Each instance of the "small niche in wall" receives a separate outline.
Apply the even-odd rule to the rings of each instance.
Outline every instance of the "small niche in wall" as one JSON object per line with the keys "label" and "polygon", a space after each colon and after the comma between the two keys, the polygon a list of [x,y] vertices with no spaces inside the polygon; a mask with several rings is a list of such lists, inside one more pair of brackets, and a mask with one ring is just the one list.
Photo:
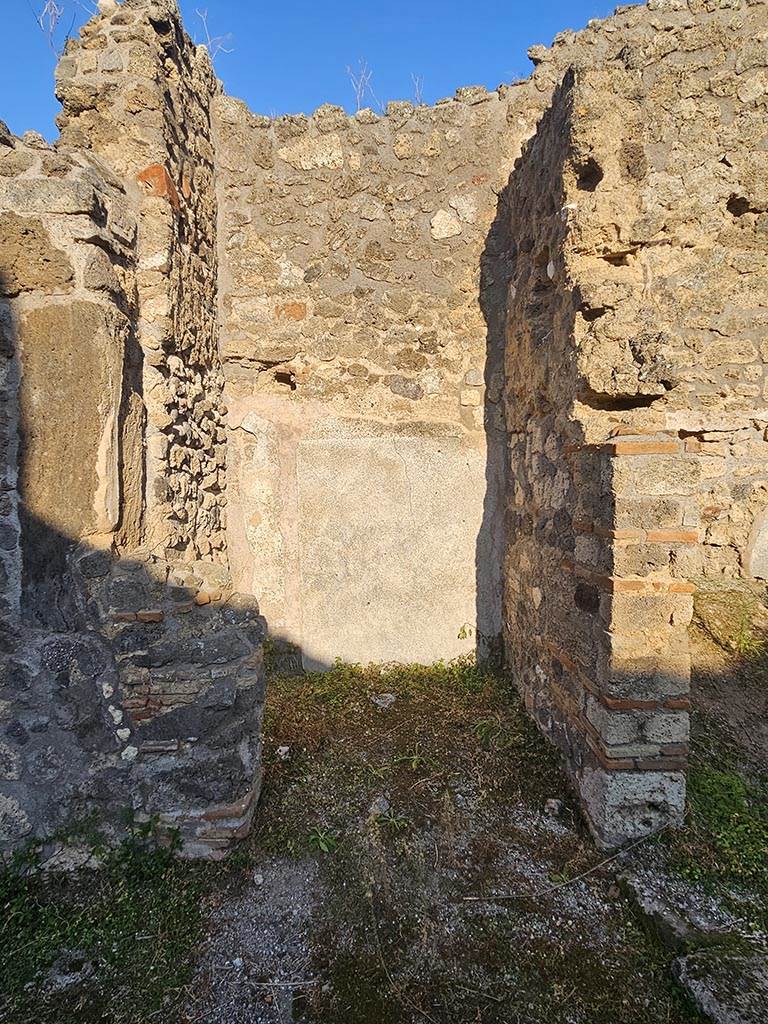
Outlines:
{"label": "small niche in wall", "polygon": [[576,586],[574,596],[574,602],[578,608],[591,614],[595,614],[599,611],[600,605],[600,595],[596,586],[580,581]]}
{"label": "small niche in wall", "polygon": [[276,370],[274,373],[274,379],[276,383],[289,388],[292,392],[297,389],[297,383],[295,375],[292,371],[286,370]]}
{"label": "small niche in wall", "polygon": [[594,192],[605,175],[598,161],[593,157],[589,157],[576,167],[577,183],[578,188],[583,191]]}

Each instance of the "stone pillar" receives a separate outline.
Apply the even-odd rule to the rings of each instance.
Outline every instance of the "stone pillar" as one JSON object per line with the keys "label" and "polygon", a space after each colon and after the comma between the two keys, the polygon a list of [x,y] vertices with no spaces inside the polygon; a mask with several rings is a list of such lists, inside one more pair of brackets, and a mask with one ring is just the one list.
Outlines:
{"label": "stone pillar", "polygon": [[[32,133],[17,141],[0,131],[0,285],[1,382],[7,386],[6,445],[2,448],[0,510],[0,570],[8,569],[7,606],[2,606],[0,698],[10,717],[4,725],[0,787],[0,848],[12,847],[32,834],[43,839],[93,812],[107,840],[123,836],[127,809],[179,832],[185,855],[218,857],[249,830],[261,786],[260,731],[264,692],[263,623],[254,599],[232,592],[224,545],[225,453],[216,309],[216,213],[208,106],[218,86],[206,53],[190,43],[171,0],[131,0],[88,23],[59,66],[58,87],[64,102],[61,141],[53,148]],[[24,599],[19,609],[22,552]]]}
{"label": "stone pillar", "polygon": [[597,99],[587,71],[567,74],[509,182],[513,272],[509,298],[506,406],[510,440],[509,542],[506,559],[506,643],[508,659],[536,721],[561,747],[599,844],[611,848],[681,818],[685,799],[689,666],[686,628],[691,619],[693,585],[679,575],[676,551],[699,538],[686,524],[698,480],[698,464],[655,409],[673,386],[671,369],[661,356],[649,367],[633,357],[634,309],[638,270],[612,270],[626,258],[624,244],[611,238],[612,182],[604,195],[599,191],[610,165],[595,141],[604,138],[596,127]]}
{"label": "stone pillar", "polygon": [[86,147],[107,161],[125,182],[138,215],[138,338],[143,354],[143,390],[147,413],[145,503],[145,540],[152,550],[192,561],[198,558],[225,561],[226,443],[222,407],[222,379],[218,352],[216,208],[210,105],[220,89],[205,48],[195,46],[185,33],[175,0],[128,0],[108,15],[95,18],[82,28],[80,40],[70,40],[57,72],[57,93],[64,106],[59,120],[63,146]]}
{"label": "stone pillar", "polygon": [[579,666],[584,693],[579,719],[586,747],[580,774],[581,792],[594,829],[603,845],[614,846],[681,817],[684,805],[688,731],[690,658],[686,631],[691,619],[694,585],[674,574],[676,551],[699,541],[698,530],[686,527],[687,505],[698,481],[698,461],[685,454],[682,442],[674,435],[623,435],[595,447],[595,457],[611,499],[593,509],[593,517],[575,522],[577,558],[567,563],[586,615],[594,602],[600,622],[589,672]]}

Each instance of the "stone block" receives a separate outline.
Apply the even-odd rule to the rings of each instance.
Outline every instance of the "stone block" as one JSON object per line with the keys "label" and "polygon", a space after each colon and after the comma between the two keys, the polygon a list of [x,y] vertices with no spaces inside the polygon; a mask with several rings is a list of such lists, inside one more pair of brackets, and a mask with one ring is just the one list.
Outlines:
{"label": "stone block", "polygon": [[123,358],[122,341],[107,310],[95,304],[81,301],[63,305],[53,304],[27,312],[19,322],[22,370],[20,399],[24,425],[24,456],[21,477],[25,515],[24,558],[27,572],[47,574],[60,565],[64,546],[91,533],[108,532],[103,524],[114,523],[114,500],[118,491],[118,452],[114,440],[116,416],[121,400]]}
{"label": "stone block", "polygon": [[97,212],[98,201],[93,187],[81,181],[43,178],[23,178],[4,181],[0,180],[0,209],[12,210],[20,214],[84,214],[92,216]]}
{"label": "stone block", "polygon": [[729,934],[730,946],[696,950],[676,959],[673,964],[673,973],[677,981],[688,994],[696,1007],[711,1024],[763,1024],[768,997],[768,960],[764,951],[741,943],[741,948],[731,948],[733,941]]}
{"label": "stone block", "polygon": [[440,240],[446,239],[460,235],[462,231],[462,224],[457,215],[453,211],[439,210],[432,218],[430,222],[431,234],[434,240]]}
{"label": "stone block", "polygon": [[317,138],[307,138],[288,146],[280,147],[277,152],[280,159],[297,169],[308,171],[322,168],[339,169],[343,166],[343,151],[340,138],[336,131]]}
{"label": "stone block", "polygon": [[682,457],[660,454],[656,456],[637,456],[615,459],[612,466],[612,486],[618,494],[637,495],[686,495],[695,493],[701,477],[701,465],[699,460],[689,456]]}
{"label": "stone block", "polygon": [[588,814],[589,823],[598,844],[605,849],[615,848],[670,824],[682,822],[685,809],[685,776],[681,772],[631,771],[610,772],[601,767],[584,770],[580,780],[580,792]]}
{"label": "stone block", "polygon": [[48,233],[40,219],[26,217],[10,213],[0,213],[0,295],[15,296],[22,292],[39,290],[46,293],[66,291],[71,288],[73,280],[73,267],[66,253],[53,246]]}

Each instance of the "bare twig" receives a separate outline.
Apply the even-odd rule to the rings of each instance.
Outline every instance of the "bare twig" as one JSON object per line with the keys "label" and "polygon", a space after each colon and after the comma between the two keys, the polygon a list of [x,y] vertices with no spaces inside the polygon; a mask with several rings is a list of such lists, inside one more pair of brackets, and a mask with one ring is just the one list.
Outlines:
{"label": "bare twig", "polygon": [[458,990],[481,996],[484,999],[498,1003],[503,1002],[506,997],[499,997],[492,995],[488,992],[468,987],[457,983],[455,986]]}
{"label": "bare twig", "polygon": [[280,982],[276,981],[268,982],[257,982],[249,981],[249,985],[254,988],[301,988],[316,985],[320,983],[320,979],[308,979],[292,982]]}
{"label": "bare twig", "polygon": [[50,47],[54,53],[58,53],[55,43],[55,34],[60,21],[64,14],[64,7],[57,3],[57,0],[46,0],[45,4],[39,12],[35,14],[35,18],[39,27],[46,37]]}
{"label": "bare twig", "polygon": [[233,39],[232,33],[228,33],[216,36],[211,36],[208,24],[208,9],[196,9],[196,13],[201,22],[204,34],[204,44],[213,60],[221,53],[229,54],[233,52],[233,47],[228,45]]}
{"label": "bare twig", "polygon": [[669,823],[651,832],[613,854],[575,877],[533,893],[499,894],[488,896],[462,896],[462,902],[501,902],[532,898],[537,899],[573,885],[653,838],[673,826]]}
{"label": "bare twig", "polygon": [[[45,36],[51,49],[55,56],[59,57],[62,53],[67,40],[71,34],[77,15],[78,7],[90,17],[98,13],[97,7],[88,0],[47,0],[40,6],[36,7],[28,0],[28,4],[38,26]],[[69,27],[65,33],[61,44],[57,43],[57,37],[62,19],[65,15],[68,4],[72,6],[72,17]]]}
{"label": "bare twig", "polygon": [[423,77],[412,73],[411,78],[414,89],[414,101],[417,106],[421,105],[424,101],[424,81]]}
{"label": "bare twig", "polygon": [[358,68],[356,72],[349,64],[346,69],[355,95],[356,106],[356,110],[362,110],[366,96],[370,96],[376,106],[379,110],[383,109],[372,87],[372,71],[369,67],[367,61],[361,58],[358,62]]}

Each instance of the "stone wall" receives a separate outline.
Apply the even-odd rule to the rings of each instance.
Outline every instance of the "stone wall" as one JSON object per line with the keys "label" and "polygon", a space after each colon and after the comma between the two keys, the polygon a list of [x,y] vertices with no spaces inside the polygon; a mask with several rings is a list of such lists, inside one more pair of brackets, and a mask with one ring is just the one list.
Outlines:
{"label": "stone wall", "polygon": [[[510,124],[507,93],[469,89],[434,108],[391,103],[385,117],[365,110],[350,118],[339,108],[323,107],[310,117],[261,118],[227,96],[215,100],[219,210],[220,307],[230,433],[230,543],[237,575],[246,588],[256,587],[272,632],[300,646],[306,666],[321,667],[340,657],[354,661],[432,661],[466,652],[500,634],[500,495],[503,453],[499,412],[502,376],[485,360],[489,337],[501,321],[479,303],[480,263],[499,190],[521,139],[521,117]],[[494,400],[484,420],[485,386]]]}
{"label": "stone wall", "polygon": [[768,27],[764,0],[652,0],[531,49],[531,79],[490,92],[470,87],[430,108],[395,102],[381,115],[322,107],[310,117],[261,118],[221,92],[206,52],[185,35],[174,0],[128,0],[86,25],[59,65],[62,137],[55,146],[0,130],[0,545],[3,732],[0,749],[0,841],[10,845],[94,810],[119,834],[118,816],[127,806],[179,828],[188,854],[218,855],[248,829],[259,792],[264,622],[250,593],[258,596],[274,637],[295,644],[306,666],[325,667],[335,659],[426,662],[503,645],[507,664],[539,725],[560,745],[599,842],[611,847],[680,817],[683,810],[690,668],[686,634],[695,588],[754,586],[768,575],[768,395],[765,391]]}
{"label": "stone wall", "polygon": [[[96,549],[137,542],[140,526],[141,443],[143,407],[136,391],[134,320],[136,222],[119,180],[91,155],[59,153],[31,132],[20,141],[4,133],[0,150],[0,290],[3,312],[5,497],[7,501],[5,563],[9,584],[2,690],[8,713],[3,730],[0,805],[0,839],[7,842],[28,836],[37,825],[50,832],[62,823],[62,811],[81,789],[90,753],[110,735],[116,760],[125,745],[99,714],[98,701],[85,680],[92,669],[105,667],[97,642],[73,640],[87,624],[67,569],[68,554],[79,540]],[[78,657],[77,678],[62,676],[61,656],[67,636]],[[55,661],[57,669],[47,676],[46,667]]]}
{"label": "stone wall", "polygon": [[326,667],[338,657],[353,661],[432,661],[476,651],[482,656],[497,649],[501,631],[504,493],[507,456],[502,407],[508,230],[498,201],[513,165],[572,55],[604,45],[597,24],[578,37],[566,32],[551,52],[533,47],[537,68],[531,79],[491,91],[470,86],[432,107],[390,102],[384,115],[365,109],[350,117],[339,107],[323,106],[310,116],[260,117],[225,95],[214,100],[219,218],[220,316],[229,428],[229,540],[236,579],[245,590],[257,590],[272,633],[297,645],[306,667]]}
{"label": "stone wall", "polygon": [[134,338],[136,221],[119,179],[92,155],[58,152],[31,132],[21,140],[6,135],[0,153],[0,227],[2,242],[0,289],[4,304],[4,347],[8,392],[5,405],[11,442],[8,452],[10,519],[22,527],[23,579],[26,611],[44,618],[56,614],[48,603],[56,598],[49,586],[63,573],[67,541],[85,539],[96,546],[116,540],[123,548],[140,542],[143,408],[137,376],[138,354]]}
{"label": "stone wall", "polygon": [[599,67],[575,61],[512,176],[508,193],[513,271],[508,316],[506,408],[511,450],[509,540],[505,562],[506,651],[536,718],[565,751],[598,838],[608,846],[680,817],[684,808],[689,663],[687,633],[695,585],[712,585],[718,578],[752,574],[766,498],[764,357],[759,347],[766,314],[765,246],[759,235],[765,220],[765,61],[752,42],[766,31],[765,7],[747,5],[737,12],[730,5],[694,20],[688,7],[666,15],[663,27],[651,20]]}
{"label": "stone wall", "polygon": [[[492,646],[500,631],[504,500],[507,458],[502,411],[506,286],[511,272],[509,226],[500,196],[520,151],[569,68],[624,65],[642,95],[660,61],[697,69],[713,54],[714,33],[743,18],[737,7],[660,2],[617,9],[616,16],[558,36],[551,48],[531,47],[532,78],[491,92],[469,87],[432,107],[390,103],[384,116],[365,109],[350,118],[339,108],[324,106],[310,116],[261,117],[224,95],[214,101],[219,216],[220,314],[230,430],[230,543],[243,589],[257,589],[273,632],[299,645],[306,665],[325,666],[338,656],[353,660],[429,660]],[[717,524],[697,551],[681,550],[676,556],[730,561],[730,572],[740,573],[738,548],[710,538],[734,533],[722,520],[730,505],[723,501]],[[623,162],[631,164],[644,145],[632,134],[655,105],[639,98],[626,126],[602,111],[603,123],[627,135]],[[591,329],[606,373],[612,370],[610,324],[623,310]],[[642,340],[649,361],[663,344],[649,325]],[[737,510],[737,534],[752,531],[752,515]],[[666,83],[688,104],[694,102],[677,80]],[[713,352],[715,375],[723,368]]]}
{"label": "stone wall", "polygon": [[260,725],[263,700],[262,623],[255,600],[232,591],[224,544],[225,457],[216,315],[215,199],[207,107],[218,86],[206,55],[183,34],[175,4],[127,3],[113,15],[89,22],[58,68],[62,137],[53,148],[31,132],[20,141],[3,130],[0,140],[0,250],[4,375],[2,552],[7,581],[4,615],[2,698],[8,713],[0,753],[0,846],[51,835],[93,814],[110,836],[121,836],[128,810],[178,831],[186,855],[219,856],[250,824],[260,787]]}

